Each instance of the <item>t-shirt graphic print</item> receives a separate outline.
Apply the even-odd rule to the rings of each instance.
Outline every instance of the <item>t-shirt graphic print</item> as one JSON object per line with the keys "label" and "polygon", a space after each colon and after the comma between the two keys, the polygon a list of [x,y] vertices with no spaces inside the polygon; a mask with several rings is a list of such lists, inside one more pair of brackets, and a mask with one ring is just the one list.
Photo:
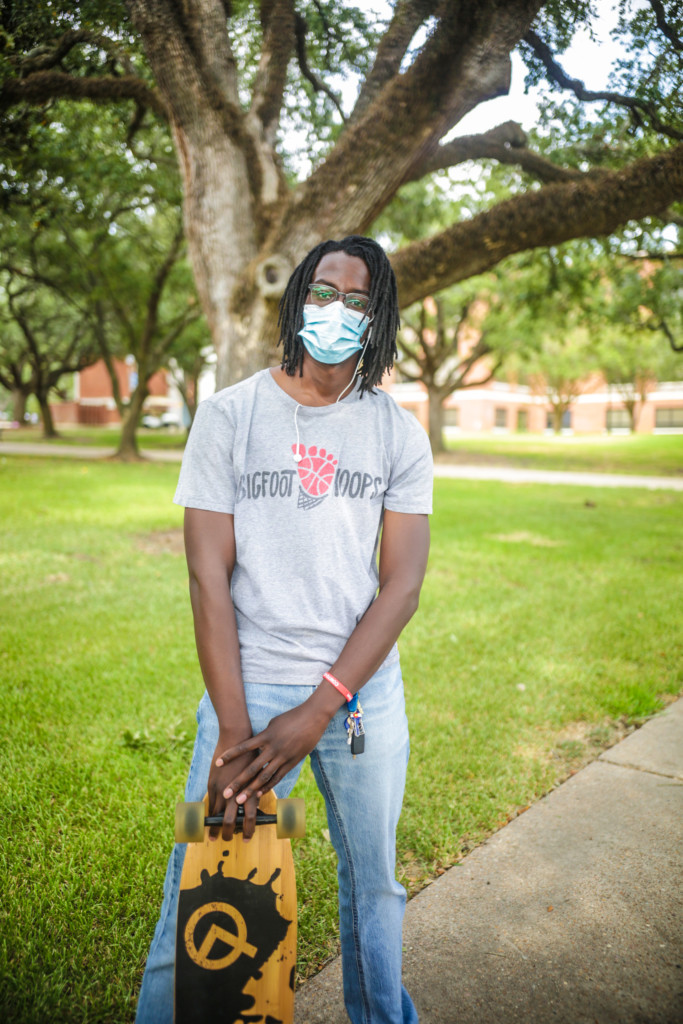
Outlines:
{"label": "t-shirt graphic print", "polygon": [[298,498],[298,507],[306,509],[314,507],[322,502],[326,496],[333,481],[338,460],[324,448],[314,445],[306,449],[305,445],[296,443],[291,446],[295,456],[301,456],[297,463],[297,469],[300,486]]}

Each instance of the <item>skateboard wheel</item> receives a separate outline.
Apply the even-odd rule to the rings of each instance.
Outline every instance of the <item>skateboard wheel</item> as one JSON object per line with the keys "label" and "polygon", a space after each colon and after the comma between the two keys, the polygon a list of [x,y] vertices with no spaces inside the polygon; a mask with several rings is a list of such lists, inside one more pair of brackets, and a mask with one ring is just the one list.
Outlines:
{"label": "skateboard wheel", "polygon": [[204,801],[199,802],[180,802],[176,804],[175,823],[175,840],[179,843],[191,843],[204,842],[204,821],[206,811]]}
{"label": "skateboard wheel", "polygon": [[278,838],[284,838],[301,837],[305,835],[305,802],[303,798],[289,798],[277,800],[277,813],[276,834]]}

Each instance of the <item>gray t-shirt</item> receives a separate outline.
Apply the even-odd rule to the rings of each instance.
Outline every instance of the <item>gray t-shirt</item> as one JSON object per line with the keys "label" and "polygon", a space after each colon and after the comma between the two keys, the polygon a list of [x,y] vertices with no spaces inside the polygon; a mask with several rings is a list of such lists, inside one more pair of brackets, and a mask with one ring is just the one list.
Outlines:
{"label": "gray t-shirt", "polygon": [[[384,509],[404,513],[431,513],[432,459],[427,435],[416,419],[382,390],[360,398],[357,388],[338,403],[319,407],[301,406],[276,383],[268,369],[201,402],[187,443],[174,502],[183,506],[234,514],[236,562],[232,578],[232,596],[237,618],[243,681],[315,685],[335,661],[356,625],[376,596],[378,585],[377,551]],[[385,664],[399,657],[395,645]],[[297,445],[301,460],[294,461]]]}

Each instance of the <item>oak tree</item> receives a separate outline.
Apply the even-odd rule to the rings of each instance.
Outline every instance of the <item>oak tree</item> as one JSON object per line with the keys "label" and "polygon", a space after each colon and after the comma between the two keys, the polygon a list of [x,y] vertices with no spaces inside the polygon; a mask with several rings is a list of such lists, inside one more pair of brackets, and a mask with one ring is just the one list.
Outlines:
{"label": "oak tree", "polygon": [[[308,249],[323,238],[373,230],[374,221],[406,184],[467,161],[495,161],[521,168],[518,193],[472,217],[456,222],[392,254],[402,307],[495,266],[510,254],[575,238],[605,236],[631,221],[678,218],[683,189],[683,126],[676,97],[680,95],[683,28],[679,5],[663,0],[620,4],[619,32],[649,44],[633,48],[634,57],[615,68],[613,87],[596,93],[564,70],[561,57],[577,27],[594,21],[599,4],[583,0],[393,0],[385,20],[352,4],[327,0],[184,0],[106,0],[102,2],[21,4],[8,0],[1,15],[4,46],[0,92],[4,137],[20,132],[22,118],[60,98],[130,105],[125,130],[131,139],[145,117],[165,118],[171,130],[182,178],[185,233],[200,297],[218,355],[218,385],[224,385],[265,364],[277,338],[277,303],[291,269]],[[452,133],[466,113],[509,89],[512,51],[521,52],[532,78],[543,78],[584,106],[608,106],[621,135],[586,146],[580,158],[564,155],[560,138],[548,149],[531,146],[520,126],[511,122],[465,138]],[[342,78],[358,82],[351,103],[341,90]]]}

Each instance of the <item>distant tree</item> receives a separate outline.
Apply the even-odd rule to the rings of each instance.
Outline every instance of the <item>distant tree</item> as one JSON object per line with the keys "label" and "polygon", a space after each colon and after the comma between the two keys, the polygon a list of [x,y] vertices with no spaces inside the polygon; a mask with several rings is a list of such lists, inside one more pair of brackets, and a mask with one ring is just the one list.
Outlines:
{"label": "distant tree", "polygon": [[3,339],[0,349],[0,384],[15,395],[14,416],[23,421],[27,398],[34,395],[40,408],[44,438],[50,439],[58,436],[50,407],[50,399],[55,396],[64,377],[80,371],[98,360],[99,354],[95,340],[85,325],[66,304],[57,302],[44,288],[36,288],[34,283],[18,281],[16,275],[5,273],[0,292],[5,301],[0,303],[0,329]]}
{"label": "distant tree", "polygon": [[109,349],[107,332],[100,340],[100,348],[105,357],[115,389],[114,355],[125,352],[136,360],[136,381],[126,404],[118,397],[123,421],[117,456],[124,460],[140,459],[137,433],[145,402],[149,395],[150,379],[160,370],[168,365],[187,331],[200,320],[202,314],[193,291],[189,268],[182,258],[183,234],[179,220],[171,214],[160,220],[157,213],[153,230],[123,240],[111,252],[107,251],[93,271],[98,284],[98,306],[115,326],[116,352]]}
{"label": "distant tree", "polygon": [[200,337],[194,336],[192,330],[187,331],[183,338],[187,343],[174,346],[174,355],[169,361],[169,368],[189,415],[190,425],[194,420],[199,399],[200,378],[215,365],[215,355],[204,321],[198,321],[195,325],[201,333]]}
{"label": "distant tree", "polygon": [[608,384],[618,395],[628,414],[631,431],[635,431],[649,395],[658,381],[674,380],[683,377],[683,344],[679,345],[676,335],[680,336],[683,319],[683,272],[672,259],[664,261],[640,257],[629,261],[612,261],[605,283],[603,300],[599,308],[604,321],[597,349],[599,366]]}
{"label": "distant tree", "polygon": [[594,382],[591,377],[598,369],[598,359],[591,337],[585,329],[576,327],[562,337],[545,336],[538,348],[525,354],[524,363],[527,378],[537,392],[545,395],[551,408],[554,433],[561,433],[564,419],[579,396],[588,391]]}
{"label": "distant tree", "polygon": [[456,391],[479,386],[489,381],[501,367],[503,355],[489,343],[485,323],[489,300],[485,297],[472,296],[464,300],[459,310],[454,309],[454,296],[447,291],[436,297],[429,297],[405,313],[398,337],[399,359],[398,370],[401,377],[409,381],[422,383],[427,390],[430,445],[435,455],[443,451],[444,400]]}
{"label": "distant tree", "polygon": [[[51,311],[43,332],[34,331],[22,369],[25,392],[42,385],[45,373],[28,375],[29,361],[49,356],[53,367],[59,332],[59,351],[69,352],[61,374],[77,370],[102,356],[109,372],[113,395],[123,423],[119,452],[120,458],[139,458],[136,433],[151,378],[172,357],[175,344],[185,343],[183,334],[202,317],[188,264],[184,258],[184,240],[180,214],[179,180],[165,132],[154,125],[138,133],[134,153],[118,136],[118,122],[112,111],[88,105],[53,104],[44,123],[24,126],[25,149],[13,155],[6,165],[6,202],[0,210],[0,272],[26,295],[30,289],[35,315],[47,307]],[[119,390],[115,361],[133,355],[137,363],[137,384],[126,403]],[[19,373],[15,343],[0,346],[0,363],[12,356],[15,386]],[[66,311],[77,326],[65,350],[64,327]],[[38,396],[44,418],[50,416],[47,398]],[[26,337],[27,303],[23,300],[23,325],[16,323]],[[88,140],[98,138],[98,151],[88,151]],[[206,329],[197,345],[206,345]]]}
{"label": "distant tree", "polygon": [[513,261],[508,274],[500,275],[502,333],[509,332],[518,339],[505,368],[515,378],[548,398],[555,432],[560,432],[564,418],[579,396],[595,384],[595,374],[598,370],[597,340],[605,328],[604,297],[604,265],[608,262],[600,246],[592,242],[571,242],[557,248],[519,256]]}
{"label": "distant tree", "polygon": [[39,405],[45,438],[57,437],[49,402],[58,391],[64,378],[89,366],[99,358],[96,340],[83,312],[83,282],[70,261],[65,259],[58,232],[53,225],[45,221],[46,208],[44,204],[35,204],[27,197],[24,203],[13,205],[11,213],[0,213],[0,384],[12,393],[15,419],[23,421],[28,398],[34,395]]}

